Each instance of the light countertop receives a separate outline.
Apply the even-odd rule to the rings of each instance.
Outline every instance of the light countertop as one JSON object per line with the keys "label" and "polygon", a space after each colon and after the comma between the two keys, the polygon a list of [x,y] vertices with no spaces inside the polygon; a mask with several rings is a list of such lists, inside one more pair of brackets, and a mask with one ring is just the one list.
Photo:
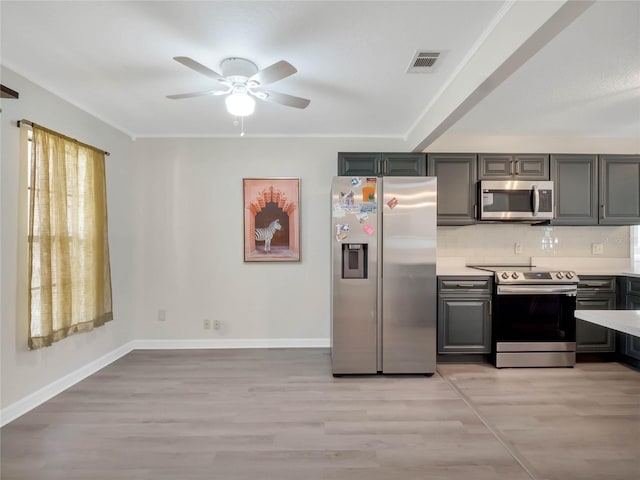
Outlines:
{"label": "light countertop", "polygon": [[640,310],[576,310],[575,315],[576,319],[580,319],[592,323],[616,330],[621,332],[640,337]]}

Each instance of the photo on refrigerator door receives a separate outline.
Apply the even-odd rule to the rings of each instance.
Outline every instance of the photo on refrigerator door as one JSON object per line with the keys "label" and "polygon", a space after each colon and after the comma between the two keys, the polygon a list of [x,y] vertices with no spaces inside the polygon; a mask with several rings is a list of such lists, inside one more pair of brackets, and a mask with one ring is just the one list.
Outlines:
{"label": "photo on refrigerator door", "polygon": [[300,261],[300,178],[244,178],[243,183],[244,215],[244,262],[295,262]]}

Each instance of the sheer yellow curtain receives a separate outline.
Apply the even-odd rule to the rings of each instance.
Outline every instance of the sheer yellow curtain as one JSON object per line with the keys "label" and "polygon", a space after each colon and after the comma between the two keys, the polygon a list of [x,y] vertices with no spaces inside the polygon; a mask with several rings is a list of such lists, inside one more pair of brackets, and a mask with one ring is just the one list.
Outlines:
{"label": "sheer yellow curtain", "polygon": [[72,334],[91,330],[112,319],[111,283],[107,223],[106,186],[104,153],[55,133],[34,125],[29,172],[29,348],[35,349],[47,346]]}

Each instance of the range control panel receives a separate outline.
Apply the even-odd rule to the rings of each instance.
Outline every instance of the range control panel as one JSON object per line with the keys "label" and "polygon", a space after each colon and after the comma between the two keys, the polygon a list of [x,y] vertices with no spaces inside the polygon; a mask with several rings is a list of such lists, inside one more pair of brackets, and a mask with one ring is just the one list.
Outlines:
{"label": "range control panel", "polygon": [[506,270],[495,272],[496,284],[578,284],[579,278],[574,271],[511,271]]}

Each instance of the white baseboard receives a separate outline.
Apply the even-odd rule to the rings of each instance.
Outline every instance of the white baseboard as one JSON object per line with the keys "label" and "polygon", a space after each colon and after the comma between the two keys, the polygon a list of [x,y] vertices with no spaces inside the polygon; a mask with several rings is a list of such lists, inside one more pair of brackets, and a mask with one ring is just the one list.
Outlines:
{"label": "white baseboard", "polygon": [[256,338],[252,339],[148,339],[134,340],[134,349],[148,350],[149,349],[223,349],[278,348],[330,348],[330,338],[303,338],[263,339]]}
{"label": "white baseboard", "polygon": [[0,427],[5,425],[50,399],[130,352],[137,349],[143,350],[156,349],[230,349],[253,348],[330,348],[330,338],[312,338],[292,339],[286,338],[284,339],[171,339],[164,340],[150,339],[133,340],[101,357],[55,381],[20,400],[0,410]]}
{"label": "white baseboard", "polygon": [[20,400],[8,406],[0,411],[0,426],[3,426],[57,395],[72,386],[130,352],[133,348],[134,341],[128,343],[112,351],[55,381]]}

